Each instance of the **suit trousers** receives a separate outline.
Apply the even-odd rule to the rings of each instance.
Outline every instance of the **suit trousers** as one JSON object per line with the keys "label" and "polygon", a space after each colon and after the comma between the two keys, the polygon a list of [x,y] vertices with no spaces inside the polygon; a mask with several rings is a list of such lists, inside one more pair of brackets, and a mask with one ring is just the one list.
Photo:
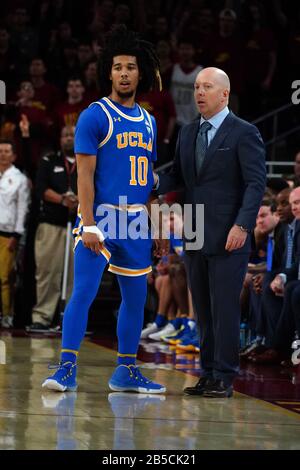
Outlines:
{"label": "suit trousers", "polygon": [[261,293],[255,293],[253,285],[251,282],[249,289],[250,296],[249,303],[249,327],[252,333],[257,335],[264,336],[265,329],[262,315],[261,311],[262,309],[261,305],[262,301],[261,297]]}
{"label": "suit trousers", "polygon": [[[61,295],[62,279],[64,264],[64,260],[66,237],[66,228],[45,223],[40,223],[37,229],[35,240],[36,284],[36,293],[37,301],[32,312],[32,321],[41,323],[48,327],[51,324]],[[69,262],[68,275],[67,300],[70,297],[73,284],[73,245],[71,242]]]}
{"label": "suit trousers", "polygon": [[1,294],[2,312],[3,316],[13,315],[13,303],[12,298],[13,284],[12,280],[14,269],[14,264],[16,256],[16,250],[10,251],[8,247],[9,238],[0,236],[0,272]]}
{"label": "suit trousers", "polygon": [[290,350],[291,344],[295,337],[295,333],[296,329],[300,333],[300,280],[292,280],[286,284],[284,291],[283,303],[277,324],[272,345],[273,348],[286,352]]}
{"label": "suit trousers", "polygon": [[283,297],[275,295],[270,286],[270,284],[276,275],[270,273],[266,273],[263,284],[262,295],[262,316],[264,321],[265,329],[264,333],[265,339],[265,346],[268,348],[274,348],[274,343],[275,333],[278,323],[280,316],[281,311],[283,304]]}
{"label": "suit trousers", "polygon": [[229,386],[239,371],[239,353],[240,319],[241,315],[240,306],[240,295],[246,273],[249,258],[249,254],[236,254],[232,253],[209,256],[204,254],[200,251],[185,251],[185,263],[195,311],[200,331],[200,350],[203,375],[222,380]]}

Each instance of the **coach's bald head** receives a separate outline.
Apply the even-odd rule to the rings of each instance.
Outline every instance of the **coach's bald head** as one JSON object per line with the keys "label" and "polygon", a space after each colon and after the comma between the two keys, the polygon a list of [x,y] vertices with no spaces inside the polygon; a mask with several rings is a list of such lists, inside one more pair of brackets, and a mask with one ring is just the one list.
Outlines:
{"label": "coach's bald head", "polygon": [[201,115],[207,120],[222,110],[226,106],[228,105],[230,89],[230,81],[228,75],[221,69],[213,67],[208,67],[201,70],[198,74],[195,81],[195,90],[194,95],[197,107]]}

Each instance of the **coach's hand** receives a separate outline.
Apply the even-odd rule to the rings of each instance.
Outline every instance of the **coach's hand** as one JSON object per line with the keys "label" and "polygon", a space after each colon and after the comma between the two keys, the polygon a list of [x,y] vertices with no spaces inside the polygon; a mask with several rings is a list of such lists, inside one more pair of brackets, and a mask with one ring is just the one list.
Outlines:
{"label": "coach's hand", "polygon": [[103,247],[103,243],[100,242],[98,237],[97,235],[93,233],[83,232],[82,235],[82,240],[84,247],[89,249],[94,252],[99,256]]}
{"label": "coach's hand", "polygon": [[238,249],[243,247],[245,243],[247,236],[247,232],[243,232],[237,225],[234,225],[231,229],[228,235],[226,244],[225,249],[226,250],[230,252]]}

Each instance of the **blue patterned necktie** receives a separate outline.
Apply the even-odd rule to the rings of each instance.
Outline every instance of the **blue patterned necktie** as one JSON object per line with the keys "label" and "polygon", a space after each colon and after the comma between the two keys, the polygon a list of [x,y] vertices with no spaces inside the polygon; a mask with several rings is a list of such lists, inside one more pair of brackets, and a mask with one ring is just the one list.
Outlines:
{"label": "blue patterned necktie", "polygon": [[293,229],[289,227],[288,226],[287,239],[287,248],[286,267],[287,269],[291,267],[292,263],[293,242]]}
{"label": "blue patterned necktie", "polygon": [[208,138],[207,134],[210,129],[211,129],[212,125],[207,121],[205,121],[200,127],[197,137],[196,142],[196,147],[195,151],[196,155],[196,172],[197,176],[199,175],[205,156],[208,145]]}
{"label": "blue patterned necktie", "polygon": [[267,250],[267,270],[269,273],[272,269],[273,253],[273,235],[269,235],[268,237]]}

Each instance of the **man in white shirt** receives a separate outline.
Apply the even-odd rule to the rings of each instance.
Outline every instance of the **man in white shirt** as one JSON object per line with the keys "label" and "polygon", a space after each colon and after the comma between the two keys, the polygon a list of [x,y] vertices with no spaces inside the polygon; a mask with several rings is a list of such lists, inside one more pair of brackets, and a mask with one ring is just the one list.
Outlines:
{"label": "man in white shirt", "polygon": [[177,118],[177,123],[180,127],[183,125],[188,124],[196,118],[199,113],[194,100],[194,83],[198,74],[203,67],[195,62],[195,46],[186,38],[181,40],[180,40],[178,48],[179,62],[174,65],[171,80],[171,86],[170,91],[175,105]]}
{"label": "man in white shirt", "polygon": [[15,157],[15,151],[13,143],[8,140],[2,140],[0,143],[0,279],[1,287],[2,321],[1,323],[3,328],[9,328],[13,326],[12,282],[11,281],[17,249],[18,241],[24,232],[24,224],[29,202],[30,194],[29,184],[27,179],[13,164]]}

